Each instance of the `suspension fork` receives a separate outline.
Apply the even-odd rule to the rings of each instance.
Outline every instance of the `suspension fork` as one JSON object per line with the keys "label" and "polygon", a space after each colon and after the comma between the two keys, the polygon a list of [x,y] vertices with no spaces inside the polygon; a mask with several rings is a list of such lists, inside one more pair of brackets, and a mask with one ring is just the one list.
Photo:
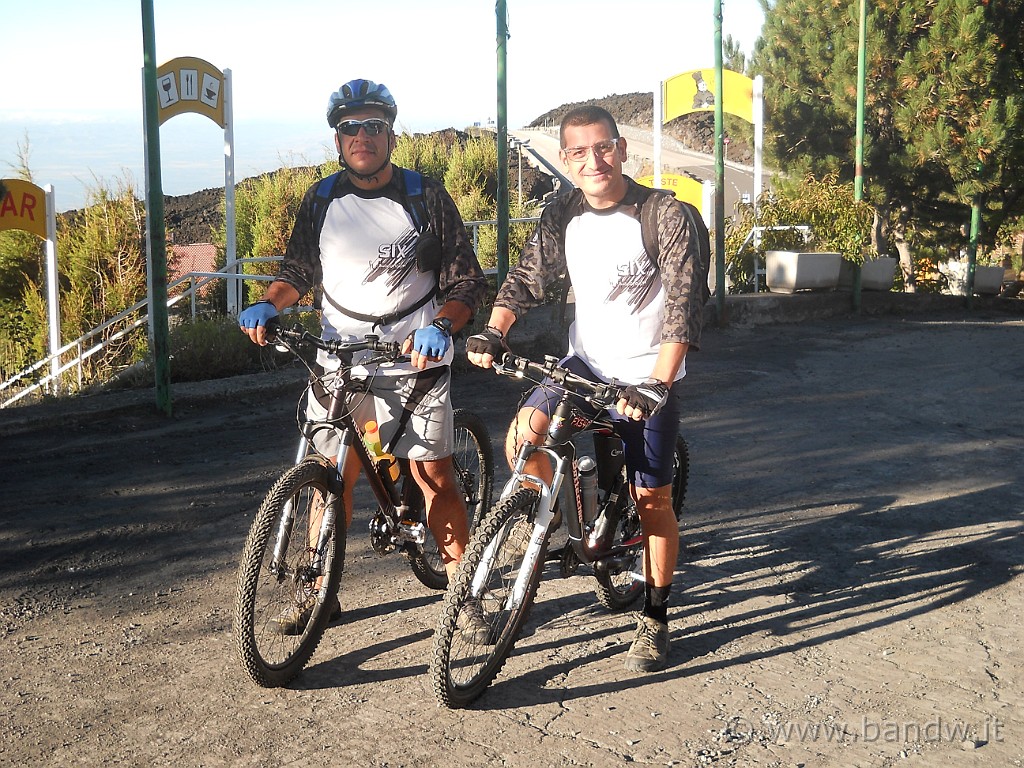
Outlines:
{"label": "suspension fork", "polygon": [[[310,564],[310,574],[316,577],[325,575],[324,559],[336,527],[339,502],[343,497],[343,469],[353,438],[351,429],[341,430],[339,450],[333,467],[334,471],[329,488],[323,499],[323,509],[316,541]],[[321,591],[326,588],[327,580],[321,582]],[[322,594],[320,599],[326,599],[326,594]]]}
{"label": "suspension fork", "polygon": [[[282,512],[275,538],[275,545],[273,551],[273,559],[271,565],[271,570],[276,571],[284,559],[287,550],[295,515],[293,500],[289,498]],[[294,464],[297,465],[302,462],[311,451],[311,437],[303,428],[296,450]]]}
{"label": "suspension fork", "polygon": [[[565,474],[567,459],[552,453],[556,460],[554,475],[550,486],[537,476],[527,474],[524,469],[526,461],[535,450],[549,451],[526,443],[521,451],[514,467],[511,478],[503,490],[502,497],[509,495],[516,488],[521,488],[526,481],[537,486],[540,496],[531,537],[508,599],[503,607],[506,610],[515,610],[523,603],[531,577],[538,563],[543,545],[554,516],[554,508]],[[478,598],[485,590],[485,581],[492,568],[500,537],[494,537],[486,547],[471,584],[471,594]]]}

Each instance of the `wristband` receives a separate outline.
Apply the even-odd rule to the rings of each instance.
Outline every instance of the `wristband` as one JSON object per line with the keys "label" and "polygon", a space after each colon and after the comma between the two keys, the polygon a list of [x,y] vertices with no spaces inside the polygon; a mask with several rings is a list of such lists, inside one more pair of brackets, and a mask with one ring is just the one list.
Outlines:
{"label": "wristband", "polygon": [[451,338],[452,334],[452,321],[446,317],[438,317],[430,324],[443,333],[446,337]]}

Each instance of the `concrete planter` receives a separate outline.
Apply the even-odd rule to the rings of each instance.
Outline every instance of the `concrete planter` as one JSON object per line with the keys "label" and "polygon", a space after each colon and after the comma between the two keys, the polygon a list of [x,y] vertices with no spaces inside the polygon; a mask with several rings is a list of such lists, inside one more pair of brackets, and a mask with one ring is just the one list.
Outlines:
{"label": "concrete planter", "polygon": [[771,292],[790,293],[802,290],[835,290],[838,285],[842,259],[840,253],[806,253],[790,251],[767,251],[765,255],[766,269],[765,277],[767,286]]}
{"label": "concrete planter", "polygon": [[[975,265],[974,293],[980,295],[996,295],[1000,292],[1005,272],[1002,266]],[[952,260],[939,264],[939,270],[947,279],[949,286],[949,293],[956,295],[967,295],[968,262],[964,261]]]}
{"label": "concrete planter", "polygon": [[[888,291],[893,288],[895,273],[898,262],[897,258],[884,256],[864,261],[861,267],[861,290]],[[839,285],[840,289],[852,290],[854,265],[844,259],[841,266]]]}

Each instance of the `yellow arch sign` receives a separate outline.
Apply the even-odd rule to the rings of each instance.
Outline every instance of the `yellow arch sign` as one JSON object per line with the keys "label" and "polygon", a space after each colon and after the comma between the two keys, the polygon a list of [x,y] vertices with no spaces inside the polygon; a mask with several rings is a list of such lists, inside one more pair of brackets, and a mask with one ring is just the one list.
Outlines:
{"label": "yellow arch sign", "polygon": [[224,93],[224,73],[205,60],[193,57],[180,57],[162,64],[157,70],[158,112],[160,125],[176,115],[188,112],[194,112],[208,117],[223,128],[227,127]]}
{"label": "yellow arch sign", "polygon": [[674,76],[662,83],[664,123],[689,112],[714,111],[717,98],[721,98],[723,111],[737,116],[749,122],[754,123],[753,106],[754,81],[741,74],[728,70],[723,70],[723,94],[714,94],[715,71],[714,68],[688,71]]}
{"label": "yellow arch sign", "polygon": [[[689,203],[696,207],[698,211],[703,211],[703,186],[701,182],[684,175],[662,174],[660,188],[671,191],[678,200]],[[637,183],[649,187],[654,187],[654,175],[636,178]]]}
{"label": "yellow arch sign", "polygon": [[44,240],[48,240],[47,222],[46,195],[43,189],[27,181],[12,179],[3,179],[0,183],[0,230],[25,230]]}

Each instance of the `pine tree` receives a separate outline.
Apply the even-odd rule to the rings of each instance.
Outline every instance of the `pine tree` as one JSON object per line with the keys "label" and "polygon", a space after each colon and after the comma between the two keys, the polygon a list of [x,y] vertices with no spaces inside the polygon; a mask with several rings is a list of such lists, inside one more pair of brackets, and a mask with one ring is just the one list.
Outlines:
{"label": "pine tree", "polygon": [[[913,245],[940,245],[949,249],[962,245],[972,203],[982,203],[985,213],[984,242],[991,244],[1002,221],[1022,210],[1020,179],[1024,170],[1024,116],[1018,102],[1024,75],[1019,41],[1024,30],[1024,0],[868,0],[864,194],[876,211],[875,248],[884,252],[890,244],[898,250],[908,286],[914,283]],[[768,150],[782,170],[797,176],[838,172],[843,180],[854,176],[859,2],[808,3],[804,0],[778,0],[773,4],[764,3],[766,18],[762,39],[754,56],[753,69],[764,75]]]}

